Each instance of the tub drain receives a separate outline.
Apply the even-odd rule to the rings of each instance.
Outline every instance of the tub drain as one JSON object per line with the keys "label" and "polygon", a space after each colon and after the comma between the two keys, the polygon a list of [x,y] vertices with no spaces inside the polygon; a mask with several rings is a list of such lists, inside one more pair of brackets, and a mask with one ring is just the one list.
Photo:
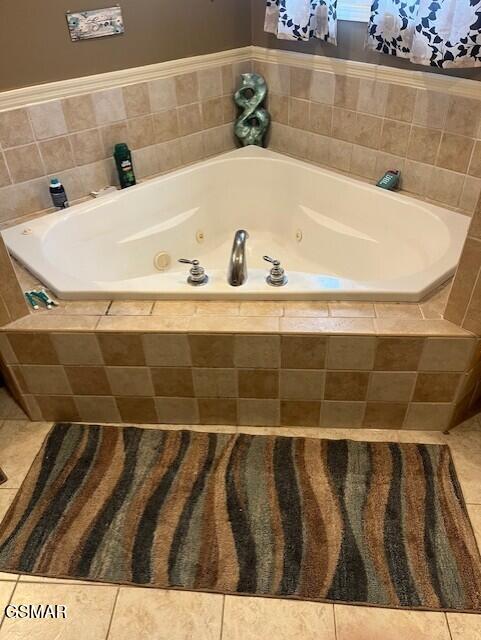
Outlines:
{"label": "tub drain", "polygon": [[169,267],[171,262],[171,258],[169,254],[165,251],[161,251],[155,255],[154,260],[154,264],[155,268],[159,271],[166,271]]}

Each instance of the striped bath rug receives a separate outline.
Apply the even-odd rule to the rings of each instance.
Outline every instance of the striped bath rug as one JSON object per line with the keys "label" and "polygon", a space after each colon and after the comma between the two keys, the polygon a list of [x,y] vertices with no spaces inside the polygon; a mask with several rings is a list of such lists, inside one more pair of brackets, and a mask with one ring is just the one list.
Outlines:
{"label": "striped bath rug", "polygon": [[6,475],[1,468],[0,469],[0,485],[7,481],[7,477]]}
{"label": "striped bath rug", "polygon": [[481,562],[448,446],[283,437],[68,424],[54,425],[0,528],[0,571],[144,586],[281,597],[415,609],[475,611],[481,610]]}

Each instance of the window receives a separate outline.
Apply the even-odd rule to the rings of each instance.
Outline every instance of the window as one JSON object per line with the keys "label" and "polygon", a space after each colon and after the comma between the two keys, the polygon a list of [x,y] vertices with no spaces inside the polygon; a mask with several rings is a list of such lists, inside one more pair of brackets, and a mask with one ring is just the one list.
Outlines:
{"label": "window", "polygon": [[371,10],[371,0],[338,0],[337,7],[337,16],[339,20],[343,20],[365,22],[367,23],[369,19]]}

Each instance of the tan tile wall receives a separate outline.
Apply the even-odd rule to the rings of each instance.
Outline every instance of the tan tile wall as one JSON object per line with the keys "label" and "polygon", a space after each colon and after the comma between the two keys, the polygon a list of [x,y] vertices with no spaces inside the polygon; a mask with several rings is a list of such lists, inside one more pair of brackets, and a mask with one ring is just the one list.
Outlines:
{"label": "tan tile wall", "polygon": [[28,310],[13,267],[11,260],[4,243],[3,239],[0,234],[0,327],[13,321],[28,315]]}
{"label": "tan tile wall", "polygon": [[165,172],[233,148],[235,144],[231,124],[236,116],[232,96],[236,76],[252,67],[249,62],[238,65],[229,65],[163,79],[43,103],[24,108],[0,112],[0,225],[22,216],[48,209],[51,205],[48,188],[49,178],[54,175],[62,179],[71,201],[85,197],[93,191],[118,182],[112,156],[114,143],[127,142],[132,149],[136,174],[139,179]]}
{"label": "tan tile wall", "polygon": [[270,89],[269,107],[273,120],[270,139],[270,148],[374,182],[388,169],[399,169],[402,173],[402,189],[418,197],[472,214],[481,190],[481,101],[405,86],[264,62],[254,62],[254,68],[266,77]]}
{"label": "tan tile wall", "polygon": [[462,253],[445,312],[445,317],[449,320],[470,331],[481,336],[481,198],[480,198],[470,226],[467,239]]}
{"label": "tan tile wall", "polygon": [[346,426],[444,430],[450,425],[466,371],[472,362],[476,339],[468,337],[416,337],[289,334],[188,333],[92,332],[10,331],[1,335],[0,348],[33,419],[109,422],[138,422],[308,426]]}

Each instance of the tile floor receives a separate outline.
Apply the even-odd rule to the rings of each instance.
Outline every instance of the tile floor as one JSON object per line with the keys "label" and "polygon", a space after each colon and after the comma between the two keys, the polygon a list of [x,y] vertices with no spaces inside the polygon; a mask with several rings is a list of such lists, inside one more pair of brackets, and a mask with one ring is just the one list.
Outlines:
{"label": "tile floor", "polygon": [[[418,640],[481,640],[481,615],[405,611],[260,598],[225,596],[214,594],[148,589],[19,576],[0,573],[0,614],[8,603],[65,604],[69,614],[66,620],[19,620],[2,618],[0,624],[0,640],[52,640],[105,640],[253,640],[289,639],[310,640],[403,640],[412,638]],[[317,437],[450,443],[458,473],[478,540],[481,546],[481,415],[457,427],[449,436],[434,432],[302,428],[282,429],[283,434]],[[0,418],[0,462],[8,476],[8,481],[0,487],[0,519],[4,515],[50,427],[50,423],[33,423],[20,419],[4,419]],[[193,426],[194,430],[214,430],[268,434],[278,432],[278,427],[211,427]]]}

